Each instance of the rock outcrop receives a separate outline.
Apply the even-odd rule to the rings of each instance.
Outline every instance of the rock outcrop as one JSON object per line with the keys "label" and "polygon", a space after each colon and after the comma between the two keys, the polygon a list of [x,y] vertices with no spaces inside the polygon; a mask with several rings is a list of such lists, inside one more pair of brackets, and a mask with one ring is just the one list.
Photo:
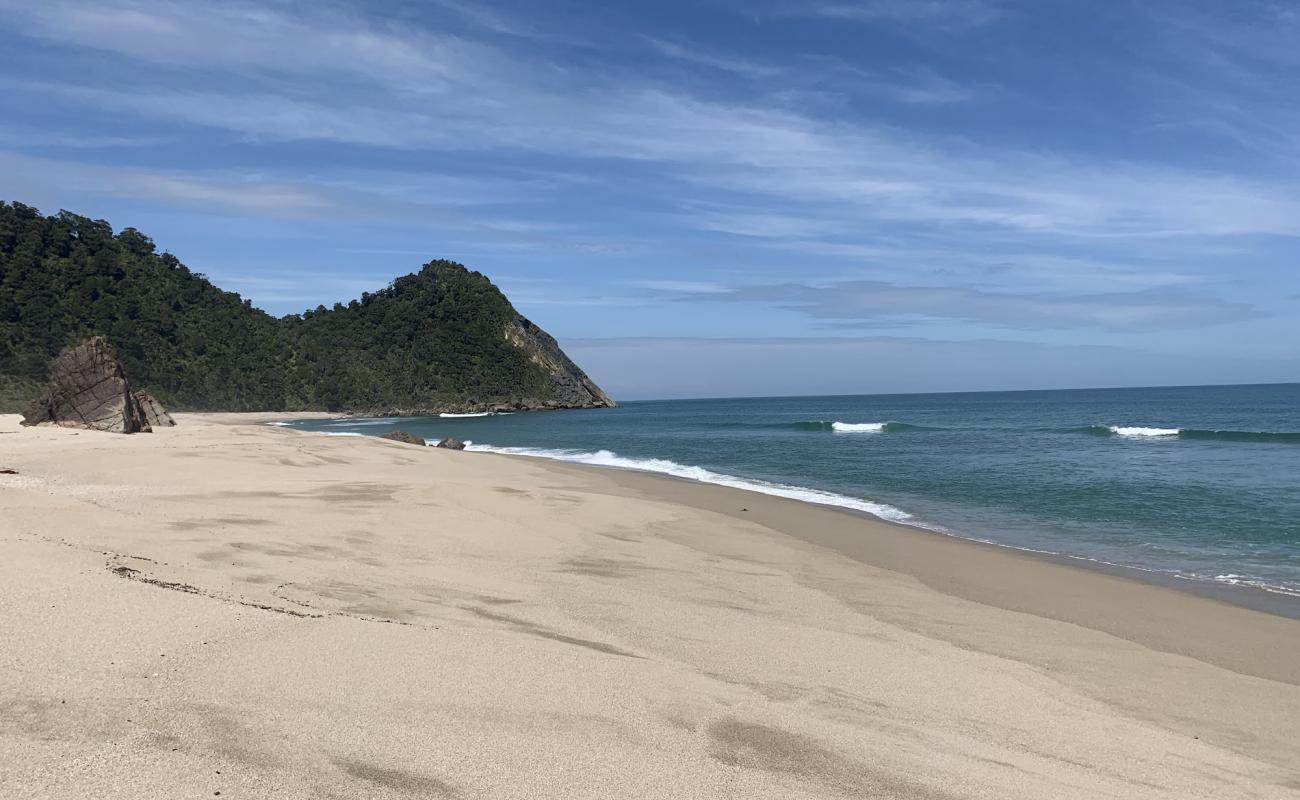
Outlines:
{"label": "rock outcrop", "polygon": [[466,444],[453,437],[446,437],[437,443],[435,446],[439,448],[457,450],[465,450]]}
{"label": "rock outcrop", "polygon": [[386,439],[408,444],[422,446],[426,445],[425,439],[409,432],[400,430],[396,430],[385,434],[380,437]]}
{"label": "rock outcrop", "polygon": [[146,421],[150,427],[172,427],[177,424],[161,404],[150,394],[140,391],[135,391],[134,396],[144,414]]}
{"label": "rock outcrop", "polygon": [[94,337],[80,345],[63,349],[51,366],[51,383],[44,393],[30,404],[24,414],[23,425],[50,424],[60,426],[121,433],[148,432],[152,430],[145,411],[134,393],[116,352],[103,337]]}
{"label": "rock outcrop", "polygon": [[615,407],[617,403],[602,390],[563,352],[554,338],[524,317],[518,316],[506,326],[505,337],[512,344],[526,353],[530,361],[540,366],[549,373],[551,382],[551,395],[543,400],[529,400],[518,405],[530,409]]}

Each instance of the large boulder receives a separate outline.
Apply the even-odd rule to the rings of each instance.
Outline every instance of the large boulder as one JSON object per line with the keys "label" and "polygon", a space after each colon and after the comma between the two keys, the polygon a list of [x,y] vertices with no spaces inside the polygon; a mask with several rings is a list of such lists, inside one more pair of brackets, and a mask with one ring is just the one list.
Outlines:
{"label": "large boulder", "polygon": [[466,444],[452,437],[446,437],[438,442],[435,446],[439,448],[458,450],[465,450]]}
{"label": "large boulder", "polygon": [[151,428],[145,412],[135,395],[116,352],[102,337],[95,337],[77,346],[65,348],[54,361],[51,368],[51,383],[41,396],[30,404],[24,414],[23,425],[48,424],[119,433],[151,432]]}
{"label": "large boulder", "polygon": [[384,434],[379,438],[383,438],[412,445],[425,446],[426,442],[423,438],[419,436],[406,431],[396,430],[388,433]]}
{"label": "large boulder", "polygon": [[150,394],[136,390],[133,394],[145,417],[146,421],[150,427],[172,427],[177,424],[161,404]]}

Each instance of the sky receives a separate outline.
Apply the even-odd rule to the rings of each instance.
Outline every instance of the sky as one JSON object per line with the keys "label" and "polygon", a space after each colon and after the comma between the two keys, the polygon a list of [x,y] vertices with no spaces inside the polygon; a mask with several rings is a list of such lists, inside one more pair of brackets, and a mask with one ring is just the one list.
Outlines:
{"label": "sky", "polygon": [[988,0],[709,0],[642,2],[407,0],[302,3],[180,0],[0,0],[0,198],[138,228],[193,269],[278,316],[353,298],[440,257],[485,273],[609,392],[622,399],[1300,381],[1300,2]]}

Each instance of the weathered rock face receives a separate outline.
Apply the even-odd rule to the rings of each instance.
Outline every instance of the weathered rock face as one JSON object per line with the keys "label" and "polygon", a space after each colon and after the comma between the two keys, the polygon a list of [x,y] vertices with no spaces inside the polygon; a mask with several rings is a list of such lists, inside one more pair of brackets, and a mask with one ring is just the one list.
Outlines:
{"label": "weathered rock face", "polygon": [[453,437],[446,437],[437,443],[435,446],[439,448],[458,450],[464,450],[466,445]]}
{"label": "weathered rock face", "polygon": [[78,346],[65,348],[51,366],[51,384],[25,411],[22,425],[50,424],[119,433],[150,432],[151,428],[145,413],[135,395],[115,351],[102,337],[95,337]]}
{"label": "weathered rock face", "polygon": [[551,376],[551,397],[543,401],[526,401],[523,406],[529,408],[574,408],[613,407],[617,404],[607,395],[563,352],[554,338],[525,318],[519,316],[507,325],[505,335],[507,340],[527,353],[531,361],[543,367]]}
{"label": "weathered rock face", "polygon": [[174,420],[157,400],[150,394],[136,390],[133,394],[143,413],[146,421],[150,427],[172,427],[176,425]]}
{"label": "weathered rock face", "polygon": [[380,438],[382,438],[413,445],[425,446],[426,442],[423,438],[409,432],[400,430],[396,430],[382,435]]}

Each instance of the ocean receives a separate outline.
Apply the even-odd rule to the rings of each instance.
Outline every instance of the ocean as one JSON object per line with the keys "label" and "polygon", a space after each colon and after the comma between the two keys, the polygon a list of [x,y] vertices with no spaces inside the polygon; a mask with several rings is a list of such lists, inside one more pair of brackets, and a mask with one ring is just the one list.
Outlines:
{"label": "ocean", "polygon": [[348,418],[279,423],[330,434],[375,435],[402,428],[434,441],[450,435],[470,442],[470,450],[508,453],[660,473],[866,512],[889,520],[1001,545],[1140,570],[1171,579],[1246,586],[1300,596],[1300,384],[647,401],[610,409],[452,417]]}

